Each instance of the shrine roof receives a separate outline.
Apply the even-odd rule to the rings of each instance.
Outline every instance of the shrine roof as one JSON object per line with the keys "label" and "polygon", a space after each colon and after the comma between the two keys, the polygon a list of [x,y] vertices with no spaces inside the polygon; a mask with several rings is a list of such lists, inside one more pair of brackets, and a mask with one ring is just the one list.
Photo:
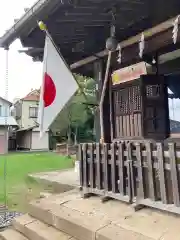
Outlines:
{"label": "shrine roof", "polygon": [[176,0],[166,0],[166,3],[162,0],[96,0],[38,0],[31,9],[26,9],[26,11],[22,17],[0,38],[0,47],[5,48],[11,44],[15,39],[20,38],[22,45],[29,48],[26,53],[35,59],[42,60],[45,35],[37,25],[37,21],[41,20],[44,21],[55,42],[60,49],[63,56],[70,65],[78,61],[91,56],[96,56],[97,52],[104,50],[106,40],[110,34],[110,26],[112,22],[112,9],[115,9],[115,18],[114,22],[116,27],[116,37],[118,41],[122,41],[162,22],[177,15],[180,9],[180,1]]}

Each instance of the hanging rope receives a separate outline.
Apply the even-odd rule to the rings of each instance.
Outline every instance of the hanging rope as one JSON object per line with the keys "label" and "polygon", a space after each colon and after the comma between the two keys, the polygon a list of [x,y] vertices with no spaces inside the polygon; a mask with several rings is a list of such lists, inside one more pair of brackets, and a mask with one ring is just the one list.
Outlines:
{"label": "hanging rope", "polygon": [[112,52],[110,51],[109,50],[108,57],[106,68],[105,76],[103,84],[102,94],[101,96],[99,108],[100,110],[100,123],[101,137],[100,142],[103,143],[104,141],[104,129],[103,114],[103,105],[106,91],[108,80],[110,67]]}
{"label": "hanging rope", "polygon": [[116,31],[116,26],[115,28],[116,21],[116,17],[115,12],[116,14],[116,9],[112,9],[112,21],[110,31],[110,36],[111,36],[106,42],[106,47],[108,51],[108,57],[107,61],[105,74],[102,91],[100,99],[99,109],[100,113],[100,127],[101,135],[100,142],[103,143],[104,143],[104,129],[103,112],[103,108],[104,100],[108,83],[109,79],[110,66],[111,64],[112,52],[114,52],[117,48],[117,41],[115,37]]}

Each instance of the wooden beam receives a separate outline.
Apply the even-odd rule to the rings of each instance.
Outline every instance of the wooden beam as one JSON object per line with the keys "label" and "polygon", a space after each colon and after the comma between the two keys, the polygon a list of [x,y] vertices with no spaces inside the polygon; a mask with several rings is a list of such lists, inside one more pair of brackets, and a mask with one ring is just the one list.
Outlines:
{"label": "wooden beam", "polygon": [[[151,44],[147,44],[150,49],[150,51],[154,51],[158,50],[159,47],[167,46],[170,42],[169,41],[169,34],[171,34],[171,40],[173,44],[172,37],[172,32],[171,30],[173,26],[173,23],[177,17],[174,17],[152,28],[148,29],[143,32],[145,37],[146,42],[149,42],[147,41],[151,40]],[[102,58],[108,55],[108,51],[106,49],[96,54],[96,56],[91,56],[77,62],[71,65],[71,68],[72,70],[82,66],[93,62],[97,60],[99,59],[97,58]],[[120,43],[122,49],[126,48],[138,43],[140,40],[142,32],[135,36],[121,42]],[[153,36],[154,36],[156,35],[155,39],[153,41]],[[179,41],[180,39],[179,37],[177,41]],[[161,33],[163,33],[162,36],[161,38]],[[167,40],[168,37],[168,42]],[[167,30],[167,34],[166,32]]]}

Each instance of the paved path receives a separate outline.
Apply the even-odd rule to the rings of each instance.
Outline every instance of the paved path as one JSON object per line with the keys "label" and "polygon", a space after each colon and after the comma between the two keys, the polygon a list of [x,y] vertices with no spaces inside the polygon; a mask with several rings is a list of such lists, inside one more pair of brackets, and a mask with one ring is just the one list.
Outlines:
{"label": "paved path", "polygon": [[79,181],[78,174],[74,169],[68,169],[68,170],[48,172],[41,173],[31,174],[28,176],[35,178],[35,179],[44,181],[49,182],[54,184],[55,183],[61,185],[68,185],[74,187],[72,188],[80,186],[79,185]]}

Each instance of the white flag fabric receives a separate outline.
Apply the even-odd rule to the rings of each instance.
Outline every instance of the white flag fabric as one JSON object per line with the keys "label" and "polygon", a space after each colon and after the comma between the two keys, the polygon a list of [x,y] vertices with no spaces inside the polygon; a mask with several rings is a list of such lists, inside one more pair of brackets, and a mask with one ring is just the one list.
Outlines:
{"label": "white flag fabric", "polygon": [[40,126],[40,135],[42,136],[44,132],[46,132],[59,113],[60,113],[68,102],[78,89],[78,85],[73,75],[60,55],[56,49],[56,48],[50,37],[47,34],[45,42],[44,54],[43,67],[43,79],[41,89],[38,118],[38,122]]}

